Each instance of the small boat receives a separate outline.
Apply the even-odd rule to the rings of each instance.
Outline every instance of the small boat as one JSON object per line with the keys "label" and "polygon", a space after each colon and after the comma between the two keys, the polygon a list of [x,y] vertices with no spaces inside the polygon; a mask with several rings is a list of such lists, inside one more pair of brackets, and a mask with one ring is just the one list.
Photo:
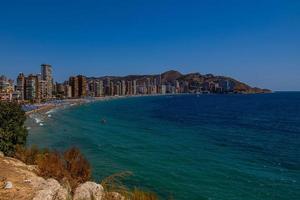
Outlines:
{"label": "small boat", "polygon": [[106,122],[106,119],[102,118],[104,119],[100,119],[102,120],[100,121],[102,124],[106,124],[107,120]]}

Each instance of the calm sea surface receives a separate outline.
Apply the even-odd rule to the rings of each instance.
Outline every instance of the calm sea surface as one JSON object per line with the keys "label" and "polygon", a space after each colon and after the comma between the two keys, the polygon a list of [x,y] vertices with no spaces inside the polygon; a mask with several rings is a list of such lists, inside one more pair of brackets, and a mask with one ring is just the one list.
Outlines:
{"label": "calm sea surface", "polygon": [[[127,179],[127,184],[141,187],[156,192],[163,198],[171,196],[179,200],[285,200],[300,200],[300,93],[290,92],[258,95],[185,95],[127,98],[101,102],[97,102],[63,109],[51,113],[51,117],[43,121],[44,126],[39,126],[29,119],[28,124],[31,128],[29,138],[29,143],[61,150],[71,146],[76,146],[80,148],[92,164],[94,180],[99,180],[114,173],[125,171],[133,171],[133,176]],[[101,119],[106,119],[106,124],[101,124]]]}

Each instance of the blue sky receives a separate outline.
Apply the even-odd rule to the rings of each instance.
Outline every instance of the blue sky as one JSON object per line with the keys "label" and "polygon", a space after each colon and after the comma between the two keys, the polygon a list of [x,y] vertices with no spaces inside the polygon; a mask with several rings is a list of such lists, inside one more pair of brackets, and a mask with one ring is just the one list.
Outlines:
{"label": "blue sky", "polygon": [[294,0],[209,0],[205,1],[147,0],[101,0],[95,1],[87,0],[83,1],[51,0],[14,0],[6,1],[0,0],[0,73],[15,78],[19,72],[30,73],[39,73],[41,63],[48,63],[53,65],[55,80],[62,81],[71,75],[82,74],[89,76],[139,74],[152,74],[174,69],[186,73],[191,72],[210,73],[230,76],[254,86],[269,88],[275,90],[300,90],[300,1]]}

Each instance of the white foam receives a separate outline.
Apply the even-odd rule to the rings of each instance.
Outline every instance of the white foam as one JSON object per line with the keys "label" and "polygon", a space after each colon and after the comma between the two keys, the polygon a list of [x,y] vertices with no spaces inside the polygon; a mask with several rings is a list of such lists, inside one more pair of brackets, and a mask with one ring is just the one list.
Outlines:
{"label": "white foam", "polygon": [[42,120],[36,117],[37,118],[34,118],[35,121],[38,125],[41,121],[42,123]]}

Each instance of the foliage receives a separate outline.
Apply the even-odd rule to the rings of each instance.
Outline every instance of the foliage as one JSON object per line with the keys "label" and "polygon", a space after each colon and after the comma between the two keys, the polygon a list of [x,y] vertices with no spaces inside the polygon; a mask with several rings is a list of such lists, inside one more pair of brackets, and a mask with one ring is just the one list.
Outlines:
{"label": "foliage", "polygon": [[136,188],[131,192],[131,196],[130,200],[158,200],[158,198],[156,194],[151,192],[146,192],[142,190]]}
{"label": "foliage", "polygon": [[66,181],[73,191],[79,184],[80,184],[90,180],[91,176],[91,168],[89,163],[81,153],[79,149],[73,147],[65,151],[63,154],[56,151],[50,151],[47,149],[39,149],[38,147],[34,146],[27,148],[21,146],[17,146],[17,149],[14,157],[28,164],[33,165],[37,165],[39,170],[37,174],[45,178],[52,178],[56,179],[62,183]]}
{"label": "foliage", "polygon": [[25,128],[24,123],[26,119],[25,113],[21,108],[21,106],[15,103],[7,102],[0,102],[0,151],[1,151],[6,155],[11,156],[14,154],[17,145],[25,145],[27,136],[28,135],[26,127]]}
{"label": "foliage", "polygon": [[68,176],[67,177],[69,181],[72,188],[76,186],[77,186],[78,183],[83,183],[91,179],[91,167],[89,163],[86,159],[81,153],[79,149],[74,147],[64,152],[63,157],[65,169],[68,173],[67,172]]}
{"label": "foliage", "polygon": [[117,192],[123,196],[124,196],[126,200],[158,200],[158,198],[156,194],[151,192],[148,192],[135,188],[131,190],[125,186],[122,182],[122,180],[131,175],[133,174],[130,172],[120,172],[122,173],[117,173],[107,177],[103,180],[102,180],[101,184],[106,192],[104,196],[104,200],[111,200],[116,199],[112,197],[111,192]]}

